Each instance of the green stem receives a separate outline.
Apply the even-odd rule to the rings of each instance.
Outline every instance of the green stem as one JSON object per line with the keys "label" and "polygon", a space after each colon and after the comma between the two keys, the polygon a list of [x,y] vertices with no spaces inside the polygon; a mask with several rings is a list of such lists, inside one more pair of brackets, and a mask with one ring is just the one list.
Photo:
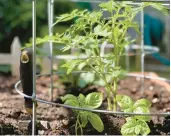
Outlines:
{"label": "green stem", "polygon": [[113,94],[114,92],[113,105],[113,111],[116,111],[117,109],[117,103],[116,99],[117,89],[118,85],[117,84],[117,78],[115,78],[114,81],[114,87]]}
{"label": "green stem", "polygon": [[77,116],[76,125],[75,126],[75,130],[76,136],[78,135],[77,131],[78,127],[77,128],[78,124],[78,114]]}
{"label": "green stem", "polygon": [[83,130],[80,122],[78,118],[78,122],[79,126],[78,128],[80,128],[81,132],[80,136],[81,135],[83,135]]}
{"label": "green stem", "polygon": [[[81,131],[81,136],[83,132],[82,131],[82,127],[80,125],[79,118],[79,113],[78,113],[76,122],[75,129],[76,136],[78,135],[78,129],[80,126]],[[79,127],[78,126],[79,123]]]}
{"label": "green stem", "polygon": [[[112,37],[112,42],[114,46],[114,52],[115,60],[114,61],[115,67],[118,66],[119,58],[118,59],[119,55],[118,52],[119,54],[119,49],[117,41],[118,41],[118,36],[114,36],[115,26],[116,21],[114,17],[113,12],[111,12],[112,22],[112,33],[113,39]],[[117,109],[117,103],[116,99],[117,89],[117,78],[118,77],[114,78],[114,89],[112,90],[113,96],[113,110],[116,111]]]}
{"label": "green stem", "polygon": [[103,79],[104,83],[105,81],[106,87],[107,98],[108,106],[108,110],[112,110],[112,107],[110,97],[110,93],[112,89],[111,88],[108,84],[106,79],[104,75],[102,76],[100,72],[98,72],[90,63],[89,65],[92,69],[93,71],[94,69],[95,73],[97,73],[100,78]]}
{"label": "green stem", "polygon": [[107,108],[110,112],[112,110],[112,106],[110,96],[110,89],[106,86],[107,99],[108,107]]}

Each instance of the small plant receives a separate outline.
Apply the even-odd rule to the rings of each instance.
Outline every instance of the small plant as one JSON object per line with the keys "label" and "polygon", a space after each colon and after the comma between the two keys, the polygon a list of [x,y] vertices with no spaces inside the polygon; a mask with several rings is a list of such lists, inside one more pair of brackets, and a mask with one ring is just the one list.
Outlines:
{"label": "small plant", "polygon": [[[149,116],[134,116],[130,117],[127,117],[126,119],[126,123],[122,126],[121,130],[121,134],[124,135],[128,135],[135,136],[140,134],[143,135],[148,135],[150,133],[150,129],[147,123],[146,122],[150,121],[151,117]],[[129,97],[125,95],[117,95],[116,97],[118,105],[119,105],[122,111],[132,113],[150,113],[150,111],[151,103],[146,99],[142,99],[138,100],[134,103],[132,99]]]}
{"label": "small plant", "polygon": [[[82,94],[81,94],[77,97],[73,95],[69,94],[68,94],[61,98],[65,105],[66,104],[72,106],[83,108],[95,109],[101,106],[103,98],[102,94],[94,92],[87,95],[86,97]],[[83,128],[86,127],[87,123],[90,122],[91,124],[97,131],[102,132],[104,130],[104,126],[102,121],[100,117],[96,114],[91,112],[85,111],[74,110],[75,114],[76,112],[76,118],[77,116],[75,128],[76,135],[78,135],[78,130],[80,129],[81,136],[83,133]]]}
{"label": "small plant", "polygon": [[[70,60],[61,67],[67,68],[67,74],[69,74],[78,67],[80,71],[85,66],[88,68],[87,75],[83,74],[81,77],[82,79],[93,82],[94,75],[97,75],[104,85],[106,91],[107,97],[107,109],[110,110],[117,111],[119,105],[124,112],[143,113],[149,113],[149,109],[151,104],[145,99],[140,99],[134,103],[129,96],[117,95],[118,86],[118,82],[123,76],[125,72],[121,67],[119,63],[121,55],[124,55],[124,48],[135,41],[130,41],[129,35],[128,37],[127,33],[128,29],[133,28],[139,35],[139,25],[133,21],[134,17],[142,10],[146,7],[149,6],[153,7],[161,11],[167,15],[168,11],[165,7],[158,3],[154,3],[150,2],[142,3],[138,6],[130,5],[130,2],[116,2],[112,0],[106,2],[99,5],[100,9],[99,11],[90,12],[86,10],[82,11],[74,10],[69,14],[64,14],[58,17],[56,22],[54,25],[62,22],[66,22],[75,19],[75,23],[62,34],[57,34],[51,37],[47,36],[44,38],[37,38],[37,44],[39,44],[50,40],[55,43],[59,43],[65,45],[63,49],[64,52],[69,50],[75,48],[79,49],[87,55],[87,59],[80,59]],[[122,126],[121,133],[124,135],[136,135],[140,134],[147,135],[150,131],[146,121],[150,121],[150,117],[138,116],[131,117],[126,118],[127,123]],[[82,133],[82,127],[84,127],[87,121],[82,120],[87,117],[91,124],[93,119],[96,122],[102,123],[98,116],[95,114],[81,111],[77,111],[77,116],[76,129],[80,128]],[[86,98],[81,94],[77,99],[75,96],[67,95],[63,98],[64,104],[72,105],[78,107],[88,107],[87,103],[83,100],[85,100],[93,94],[89,94]],[[113,52],[103,55],[100,52],[99,45],[103,45],[105,42],[109,43],[113,45]],[[108,19],[103,17],[103,16],[106,11],[109,15]],[[94,128],[101,131],[103,127],[97,128],[97,126],[92,124]],[[89,114],[94,115],[91,120]],[[92,108],[98,108],[100,105],[97,106]],[[96,97],[100,99],[102,97]],[[81,113],[86,113],[84,115]],[[110,80],[108,79],[110,76]],[[86,117],[82,116],[86,115]]]}

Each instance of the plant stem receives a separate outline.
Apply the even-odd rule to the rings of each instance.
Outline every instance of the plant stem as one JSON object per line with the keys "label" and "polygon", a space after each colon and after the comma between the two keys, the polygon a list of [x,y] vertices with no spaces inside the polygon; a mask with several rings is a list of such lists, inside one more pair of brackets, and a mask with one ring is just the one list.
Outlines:
{"label": "plant stem", "polygon": [[107,97],[107,101],[108,105],[107,108],[110,112],[112,110],[112,106],[110,96],[110,91],[108,87],[106,87]]}
{"label": "plant stem", "polygon": [[98,76],[103,79],[104,83],[105,81],[107,95],[108,109],[108,110],[112,110],[112,107],[110,97],[110,92],[112,92],[112,90],[108,84],[106,79],[104,75],[100,75],[102,74],[100,73],[90,64],[89,65],[92,69],[93,71],[94,69],[95,74],[96,72]]}
{"label": "plant stem", "polygon": [[117,78],[115,78],[114,81],[114,87],[113,94],[114,92],[113,105],[113,111],[116,111],[117,109],[117,103],[116,99],[117,89],[118,85],[117,84]]}
{"label": "plant stem", "polygon": [[78,135],[77,130],[78,119],[78,115],[77,118],[75,126],[75,132],[76,136]]}
{"label": "plant stem", "polygon": [[78,135],[78,130],[79,126],[78,128],[79,118],[79,113],[78,113],[76,122],[75,129],[76,136]]}
{"label": "plant stem", "polygon": [[[118,54],[119,50],[118,52],[118,45],[117,40],[118,42],[118,36],[115,37],[114,35],[115,27],[115,23],[116,21],[114,17],[113,12],[111,12],[112,22],[112,33],[113,39],[112,37],[112,42],[114,46],[114,52],[115,60],[114,61],[115,67],[118,66],[118,60],[119,62]],[[113,96],[113,111],[116,111],[117,109],[117,103],[116,99],[117,89],[117,77],[115,77],[114,80],[114,89],[112,90]]]}
{"label": "plant stem", "polygon": [[81,132],[80,136],[81,135],[83,135],[83,130],[80,122],[78,118],[78,122],[79,126],[78,128],[80,128]]}

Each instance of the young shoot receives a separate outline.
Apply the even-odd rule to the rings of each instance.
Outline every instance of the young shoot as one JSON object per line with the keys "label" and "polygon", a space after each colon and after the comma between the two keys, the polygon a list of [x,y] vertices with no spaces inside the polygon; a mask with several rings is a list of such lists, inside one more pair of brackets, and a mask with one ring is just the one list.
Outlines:
{"label": "young shoot", "polygon": [[[95,109],[100,107],[102,103],[103,97],[101,93],[97,93],[95,92],[87,95],[86,97],[82,94],[81,94],[77,97],[73,95],[69,94],[68,94],[61,98],[65,105],[66,104],[72,106],[78,107],[80,108],[84,108]],[[104,126],[102,121],[98,114],[93,113],[91,112],[78,110],[74,110],[77,120],[76,118],[75,132],[77,136],[79,131],[81,136],[82,134],[83,136],[83,128],[85,128],[89,121],[93,127],[99,132],[102,132],[104,130]]]}
{"label": "young shoot", "polygon": [[[142,113],[148,113],[151,111],[149,109],[151,104],[145,99],[140,99],[134,103],[130,97],[121,95],[117,95],[118,85],[118,81],[125,73],[119,63],[120,61],[120,57],[124,55],[124,51],[125,47],[131,44],[132,42],[127,34],[129,28],[133,28],[140,35],[138,23],[134,22],[133,20],[136,15],[146,7],[150,6],[159,10],[166,14],[169,12],[162,4],[149,2],[141,3],[140,5],[136,6],[129,4],[132,2],[115,2],[114,0],[110,0],[110,1],[99,4],[100,10],[91,12],[86,10],[82,11],[74,10],[70,13],[65,14],[58,17],[54,25],[55,25],[61,22],[66,22],[71,20],[75,20],[71,27],[67,29],[64,33],[37,39],[36,43],[39,44],[46,42],[50,40],[55,43],[65,45],[62,50],[63,52],[76,48],[85,53],[87,57],[86,59],[80,59],[70,60],[61,67],[67,68],[67,74],[69,74],[76,69],[82,70],[85,65],[88,68],[87,75],[88,78],[93,78],[96,74],[103,82],[107,96],[107,109],[110,110],[117,111],[117,106],[121,107],[121,110],[125,112]],[[92,93],[85,96],[81,94],[77,97],[68,94],[61,99],[65,102],[65,104],[71,105],[77,107],[91,108],[94,109],[99,107],[102,103],[102,95],[98,93]],[[122,126],[121,133],[124,135],[139,135],[137,134],[147,135],[150,131],[150,130],[146,122],[150,120],[150,117],[138,116],[126,118],[126,123]],[[75,111],[77,118],[75,129],[78,133],[78,128],[83,135],[83,129],[89,121],[95,129],[101,132],[104,128],[102,121],[98,115],[90,112],[82,111]],[[100,46],[105,43],[112,44],[113,48],[112,52],[104,55],[101,54],[99,45]],[[80,77],[89,83],[93,83],[94,79],[87,80],[84,74]],[[104,18],[104,13],[108,13],[109,17]]]}

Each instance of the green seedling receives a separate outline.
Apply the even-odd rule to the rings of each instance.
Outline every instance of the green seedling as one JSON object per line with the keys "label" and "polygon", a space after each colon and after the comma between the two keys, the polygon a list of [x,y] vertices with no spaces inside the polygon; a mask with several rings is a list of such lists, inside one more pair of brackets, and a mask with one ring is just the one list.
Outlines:
{"label": "green seedling", "polygon": [[[80,59],[70,60],[61,67],[67,68],[67,74],[69,74],[76,69],[82,70],[84,66],[88,67],[88,72],[85,78],[85,74],[81,76],[85,81],[89,83],[93,81],[94,76],[90,74],[94,74],[97,75],[104,85],[106,91],[107,97],[107,109],[110,110],[117,111],[118,104],[124,112],[129,112],[148,113],[150,107],[145,99],[141,99],[134,103],[128,96],[123,96],[117,95],[118,86],[118,82],[123,76],[125,72],[120,65],[120,57],[124,55],[124,51],[125,47],[134,42],[130,40],[130,38],[127,34],[128,29],[133,28],[138,34],[142,34],[139,31],[139,27],[138,23],[134,22],[133,20],[136,15],[146,7],[150,6],[159,10],[166,14],[169,12],[162,4],[149,2],[142,3],[138,6],[130,5],[130,2],[116,2],[112,0],[104,3],[99,4],[100,10],[91,12],[86,10],[82,11],[74,10],[70,13],[65,14],[58,17],[56,19],[55,25],[61,22],[66,22],[72,20],[76,21],[65,32],[61,34],[57,34],[53,36],[47,36],[44,38],[38,38],[36,43],[39,44],[46,42],[50,40],[55,43],[65,45],[62,51],[64,52],[75,48],[79,49],[87,55],[87,59]],[[127,123],[122,126],[121,132],[124,136],[129,134],[134,135],[142,134],[145,135],[150,132],[148,125],[146,123],[150,118],[142,116],[135,116],[127,119]],[[97,124],[103,124],[99,118],[96,114],[86,112],[82,112],[87,114],[83,115],[81,111],[77,111],[76,131],[80,127],[81,132],[87,121],[83,121],[85,118],[92,123],[93,118]],[[87,99],[82,94],[78,98],[72,95],[72,99],[67,99],[68,95],[63,98],[64,104],[72,105],[78,107],[84,106],[85,102],[81,105],[78,99]],[[99,46],[106,42],[113,45],[113,52],[103,55],[100,52]],[[92,124],[96,129],[101,131],[103,127],[97,128],[97,126]],[[109,17],[105,18],[103,17],[104,13],[108,13]],[[91,120],[89,114],[93,115]],[[107,78],[110,77],[110,80]],[[99,106],[94,107],[98,108]],[[83,117],[84,115],[87,117]]]}
{"label": "green seedling", "polygon": [[[136,115],[138,116],[127,117],[126,119],[126,123],[122,126],[121,130],[121,134],[125,136],[128,135],[130,135],[135,136],[140,134],[143,135],[148,135],[150,133],[150,129],[147,123],[148,122],[152,119],[151,118],[150,116],[140,116]],[[138,100],[134,103],[132,99],[129,97],[125,95],[118,95],[116,96],[117,102],[123,112],[136,113],[142,113],[140,114],[146,113],[150,113],[150,111],[151,103],[146,99],[140,99]]]}
{"label": "green seedling", "polygon": [[[81,94],[77,97],[73,95],[69,94],[68,94],[61,98],[65,105],[66,104],[72,106],[78,107],[81,108],[95,109],[100,107],[102,103],[103,97],[101,93],[97,93],[95,92],[87,95],[86,97],[82,94]],[[83,128],[85,128],[89,121],[91,124],[97,131],[102,132],[104,130],[104,126],[102,121],[98,114],[97,114],[90,112],[86,111],[74,110],[75,113],[77,118],[76,120],[75,131],[75,132],[77,136],[80,129],[80,134],[83,135]]]}
{"label": "green seedling", "polygon": [[[162,10],[165,14],[167,11],[161,4],[151,3],[143,3],[137,7],[129,5],[127,2],[115,2],[111,0],[108,2],[100,4],[100,11],[88,12],[87,10],[81,11],[75,10],[70,14],[60,15],[62,16],[58,17],[56,23],[66,21],[70,19],[77,18],[74,24],[64,33],[60,37],[56,42],[61,42],[66,45],[63,49],[63,51],[71,50],[69,49],[73,48],[77,48],[85,52],[88,58],[83,60],[81,59],[71,60],[62,66],[63,67],[67,68],[67,74],[71,73],[75,69],[81,65],[85,65],[89,68],[89,72],[93,73],[99,76],[100,79],[103,80],[106,89],[108,106],[108,110],[116,111],[117,107],[116,95],[118,86],[117,83],[122,76],[124,75],[124,71],[119,64],[120,57],[124,54],[124,48],[130,44],[135,41],[131,41],[127,35],[128,29],[132,28],[140,34],[139,29],[139,25],[135,22],[133,20],[137,13],[138,13],[146,7],[151,6],[160,10]],[[113,52],[109,53],[104,56],[101,55],[99,45],[101,45],[105,42],[110,43],[114,46]],[[107,19],[103,18],[104,12],[108,12],[110,16]],[[110,85],[107,79],[107,74],[112,79],[110,80],[111,84]]]}

